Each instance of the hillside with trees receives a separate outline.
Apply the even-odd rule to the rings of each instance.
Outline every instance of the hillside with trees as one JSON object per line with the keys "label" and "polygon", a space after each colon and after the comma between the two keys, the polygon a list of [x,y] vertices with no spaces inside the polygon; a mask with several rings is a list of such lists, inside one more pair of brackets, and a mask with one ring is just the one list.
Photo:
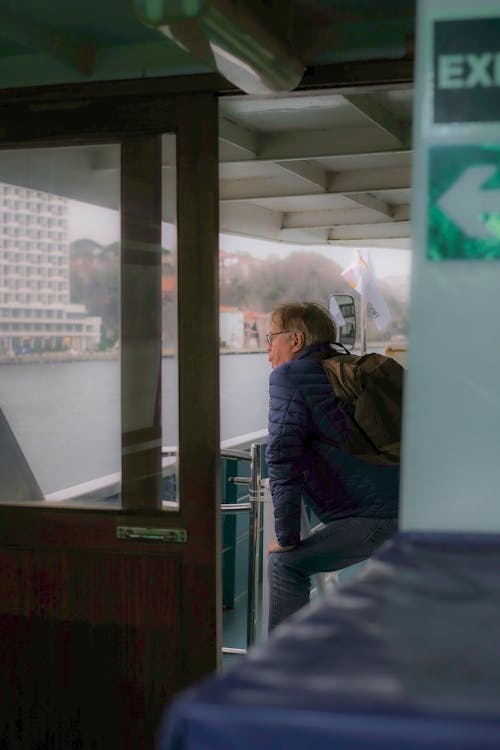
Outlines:
{"label": "hillside with trees", "polygon": [[[258,260],[247,254],[241,254],[242,262],[232,264],[221,272],[220,295],[221,304],[261,312],[269,312],[278,304],[287,300],[315,300],[327,304],[331,294],[351,294],[355,299],[355,304],[359,305],[359,296],[351,288],[341,275],[343,269],[333,260],[319,253],[298,250],[281,259]],[[395,279],[390,283],[380,281],[378,285],[392,314],[392,329],[387,334],[406,334],[408,311],[408,293],[406,279]],[[381,338],[374,324],[369,321],[367,331],[370,339]]]}
{"label": "hillside with trees", "polygon": [[101,340],[101,347],[105,349],[110,348],[118,341],[119,333],[120,299],[120,248],[119,243],[103,246],[91,240],[83,239],[71,242],[70,251],[70,278],[71,302],[85,305],[89,314],[102,317]]}
{"label": "hillside with trees", "polygon": [[[247,253],[221,253],[220,278],[220,305],[260,313],[268,313],[278,304],[287,300],[317,300],[327,304],[331,293],[352,293],[358,303],[359,297],[341,276],[342,268],[333,260],[319,253],[298,250],[283,258],[258,259]],[[119,338],[119,243],[103,246],[91,240],[82,239],[71,243],[70,266],[71,302],[84,304],[90,314],[102,317],[102,348],[112,347]],[[177,306],[176,291],[176,257],[169,249],[163,249],[162,272],[166,283],[162,283],[163,323],[165,340],[175,340],[175,323],[174,312]],[[408,307],[406,279],[394,279],[392,284],[380,282],[379,287],[390,309],[393,320],[390,334],[406,333]],[[369,323],[368,334],[370,339],[381,338],[374,325]]]}

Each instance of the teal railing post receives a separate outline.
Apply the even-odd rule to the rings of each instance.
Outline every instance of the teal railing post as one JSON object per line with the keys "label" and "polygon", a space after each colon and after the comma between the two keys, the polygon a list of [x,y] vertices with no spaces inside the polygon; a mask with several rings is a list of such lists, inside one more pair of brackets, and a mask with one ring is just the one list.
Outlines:
{"label": "teal railing post", "polygon": [[247,618],[247,648],[256,642],[259,607],[260,534],[261,500],[262,491],[261,484],[261,445],[254,442],[251,446],[250,502],[249,547]]}

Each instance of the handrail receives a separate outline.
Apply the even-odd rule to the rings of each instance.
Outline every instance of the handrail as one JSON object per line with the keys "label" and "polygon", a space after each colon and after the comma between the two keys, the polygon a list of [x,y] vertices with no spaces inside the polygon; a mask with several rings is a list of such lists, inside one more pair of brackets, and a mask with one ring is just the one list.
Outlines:
{"label": "handrail", "polygon": [[250,457],[249,451],[240,450],[234,449],[226,449],[220,452],[220,456],[223,458],[234,458],[249,459]]}
{"label": "handrail", "polygon": [[237,649],[223,646],[222,652],[228,654],[243,654],[256,642],[259,607],[259,580],[261,499],[263,493],[261,483],[261,443],[251,443],[250,452],[226,449],[221,453],[221,457],[228,458],[239,458],[250,461],[250,477],[230,477],[228,481],[234,484],[249,485],[249,502],[241,503],[225,503],[221,505],[221,512],[233,512],[249,511],[250,515],[249,524],[249,545],[247,599],[247,649]]}
{"label": "handrail", "polygon": [[231,512],[231,513],[244,511],[248,511],[252,509],[252,505],[249,501],[249,503],[235,503],[221,504],[221,511],[224,512]]}
{"label": "handrail", "polygon": [[249,647],[256,641],[259,603],[259,558],[260,536],[261,500],[262,493],[261,486],[261,445],[254,442],[251,446],[251,466],[250,501],[252,507],[250,513],[249,558],[248,572],[247,638],[247,647]]}

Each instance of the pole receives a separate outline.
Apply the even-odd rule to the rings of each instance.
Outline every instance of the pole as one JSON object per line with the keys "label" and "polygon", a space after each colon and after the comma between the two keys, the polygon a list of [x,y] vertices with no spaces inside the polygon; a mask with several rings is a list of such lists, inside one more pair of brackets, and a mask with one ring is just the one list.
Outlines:
{"label": "pole", "polygon": [[362,355],[366,354],[367,348],[366,318],[366,304],[364,296],[360,296],[360,329],[361,327],[360,335],[360,354]]}
{"label": "pole", "polygon": [[261,445],[254,442],[251,446],[251,475],[249,492],[251,508],[250,515],[249,540],[248,590],[247,614],[247,647],[253,645],[256,639],[259,608],[259,562],[261,502]]}

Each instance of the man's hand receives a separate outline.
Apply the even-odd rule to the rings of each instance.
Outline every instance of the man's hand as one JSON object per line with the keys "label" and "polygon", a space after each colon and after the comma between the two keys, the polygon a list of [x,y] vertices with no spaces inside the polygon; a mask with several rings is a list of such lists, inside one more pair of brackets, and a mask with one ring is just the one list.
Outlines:
{"label": "man's hand", "polygon": [[296,545],[286,546],[282,546],[277,542],[279,541],[274,541],[269,544],[267,552],[269,554],[273,552],[282,552],[289,551],[295,549]]}

